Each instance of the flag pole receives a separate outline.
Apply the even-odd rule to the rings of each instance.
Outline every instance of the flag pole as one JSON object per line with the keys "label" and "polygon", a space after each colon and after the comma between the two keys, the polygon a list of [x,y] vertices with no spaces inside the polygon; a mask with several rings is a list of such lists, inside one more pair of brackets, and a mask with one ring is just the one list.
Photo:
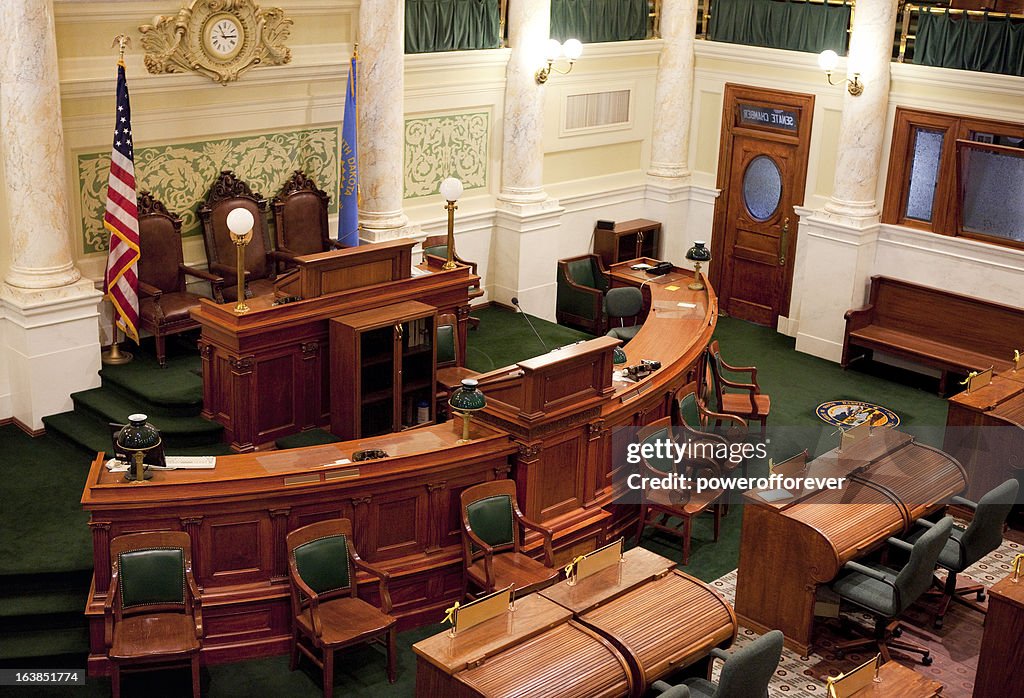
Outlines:
{"label": "flag pole", "polygon": [[[119,329],[117,324],[118,314],[116,306],[111,301],[112,319],[112,341],[109,349],[101,353],[101,362],[105,365],[120,365],[128,363],[134,359],[132,353],[121,350],[118,335]],[[122,33],[114,38],[111,48],[117,46],[119,50],[119,64],[123,64],[126,47],[131,47],[131,38]]]}

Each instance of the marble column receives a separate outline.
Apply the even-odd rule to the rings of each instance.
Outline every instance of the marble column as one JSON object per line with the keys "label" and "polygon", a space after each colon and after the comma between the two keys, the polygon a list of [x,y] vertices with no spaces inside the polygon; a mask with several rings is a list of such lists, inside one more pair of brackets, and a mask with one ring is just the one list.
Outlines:
{"label": "marble column", "polygon": [[520,0],[509,4],[508,28],[511,53],[507,69],[504,112],[501,191],[498,196],[499,201],[520,204],[531,204],[545,201],[548,197],[542,186],[543,166],[543,140],[545,89],[535,81],[535,73],[542,65],[550,28],[550,0]]}
{"label": "marble column", "polygon": [[41,432],[43,416],[71,408],[70,393],[99,385],[99,304],[102,296],[73,264],[70,240],[71,225],[61,110],[56,41],[52,0],[3,0],[0,4],[0,22],[6,33],[0,48],[0,148],[2,152],[3,182],[0,212],[6,219],[0,229],[7,233],[10,255],[0,294],[0,419],[12,418],[24,431]]}
{"label": "marble column", "polygon": [[826,212],[850,219],[879,219],[880,210],[876,197],[882,149],[886,133],[886,120],[889,94],[891,57],[896,18],[896,4],[890,0],[861,0],[856,7],[846,64],[849,78],[856,72],[864,86],[863,93],[855,97],[845,92],[839,134],[839,144],[832,197],[825,207]]}
{"label": "marble column", "polygon": [[10,263],[5,278],[6,283],[19,288],[36,289],[60,287],[79,280],[80,274],[72,261],[68,231],[70,218],[66,187],[67,183],[52,0],[4,0],[0,5],[0,23],[7,28],[0,50],[2,57],[0,77],[0,122],[6,190],[6,211],[9,229]]}
{"label": "marble column", "polygon": [[660,29],[663,43],[659,61],[655,93],[651,163],[648,174],[655,177],[683,179],[689,177],[688,160],[689,139],[693,99],[696,19],[696,0],[664,0],[661,7]]}
{"label": "marble column", "polygon": [[359,13],[359,47],[358,108],[360,196],[359,211],[361,238],[370,241],[381,241],[410,235],[408,219],[403,211],[404,129],[404,3],[400,0],[377,0]]}

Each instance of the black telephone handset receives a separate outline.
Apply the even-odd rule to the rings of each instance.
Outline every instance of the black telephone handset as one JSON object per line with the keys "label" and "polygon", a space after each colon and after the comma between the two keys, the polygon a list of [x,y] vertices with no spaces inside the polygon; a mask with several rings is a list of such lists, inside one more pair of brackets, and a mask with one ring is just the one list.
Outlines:
{"label": "black telephone handset", "polygon": [[673,269],[673,263],[666,261],[662,261],[651,267],[650,269],[646,270],[646,273],[653,276],[658,276],[670,273]]}

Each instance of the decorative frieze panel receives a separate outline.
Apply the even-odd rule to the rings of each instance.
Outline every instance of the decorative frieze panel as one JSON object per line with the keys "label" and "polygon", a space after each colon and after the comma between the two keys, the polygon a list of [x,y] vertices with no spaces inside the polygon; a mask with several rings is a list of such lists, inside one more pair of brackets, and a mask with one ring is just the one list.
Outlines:
{"label": "decorative frieze panel", "polygon": [[437,194],[440,181],[451,175],[461,180],[466,190],[487,187],[488,144],[489,134],[489,112],[478,112],[405,119],[405,148],[404,153],[405,167],[404,198],[414,198]]}
{"label": "decorative frieze panel", "polygon": [[[183,220],[182,236],[198,235],[202,229],[195,211],[221,170],[232,170],[253,189],[268,199],[275,195],[295,169],[302,170],[324,190],[331,193],[329,210],[336,213],[338,127],[281,132],[214,140],[135,148],[135,169],[138,191],[149,190]],[[99,152],[78,154],[77,161],[82,217],[82,248],[84,254],[106,252],[109,237],[102,225],[106,196],[110,149]]]}

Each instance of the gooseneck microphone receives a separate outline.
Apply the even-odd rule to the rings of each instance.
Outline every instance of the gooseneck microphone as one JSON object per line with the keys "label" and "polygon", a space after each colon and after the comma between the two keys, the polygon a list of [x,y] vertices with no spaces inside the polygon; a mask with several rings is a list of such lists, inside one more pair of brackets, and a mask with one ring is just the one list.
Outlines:
{"label": "gooseneck microphone", "polygon": [[533,325],[528,315],[522,309],[519,304],[519,301],[517,297],[512,297],[511,302],[525,319],[538,340],[544,348],[545,352],[550,351],[541,336]]}

